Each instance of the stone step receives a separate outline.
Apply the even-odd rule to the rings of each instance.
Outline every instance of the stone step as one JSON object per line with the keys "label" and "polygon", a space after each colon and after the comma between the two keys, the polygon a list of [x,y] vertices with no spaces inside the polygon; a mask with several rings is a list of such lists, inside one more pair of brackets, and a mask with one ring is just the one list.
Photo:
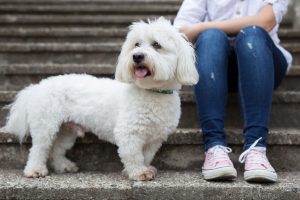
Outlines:
{"label": "stone step", "polygon": [[32,83],[38,83],[42,79],[47,77],[61,74],[80,73],[84,73],[94,75],[100,77],[108,77],[113,78],[115,69],[114,65],[104,64],[77,64],[35,64],[29,65],[25,64],[15,65],[0,65],[0,90],[19,90],[28,85]]}
{"label": "stone step", "polygon": [[[35,14],[44,14],[48,13],[53,14],[58,14],[62,13],[67,14],[73,13],[72,14],[84,13],[93,14],[109,13],[108,14],[114,13],[119,14],[135,14],[139,13],[146,14],[153,14],[155,13],[161,15],[171,14],[175,15],[180,7],[182,1],[178,0],[172,1],[143,0],[133,1],[104,1],[0,1],[0,9],[1,13],[6,14],[21,14],[26,13]],[[282,25],[287,26],[292,26],[293,22],[294,13],[292,9],[290,9],[283,22]]]}
{"label": "stone step", "polygon": [[[2,42],[0,45],[0,59],[3,64],[22,64],[31,63],[29,64],[38,63],[53,63],[57,64],[74,63],[82,64],[85,63],[100,63],[115,64],[122,44],[122,42],[106,42],[92,43],[94,42],[86,43],[42,43],[44,42],[36,43],[6,43]],[[294,65],[300,65],[300,44],[296,43],[287,43],[282,45],[287,49],[293,54],[294,58]]]}
{"label": "stone step", "polygon": [[85,63],[96,64],[100,63],[115,64],[120,51],[121,46],[121,42],[117,43],[112,43],[25,43],[0,43],[0,59],[2,63],[8,64],[41,63],[53,63],[57,64],[74,63],[81,64]]}
{"label": "stone step", "polygon": [[299,37],[300,39],[300,30],[294,29],[284,29],[284,28],[279,30],[279,37],[282,43],[283,42],[298,42],[298,43],[300,42]]}
{"label": "stone step", "polygon": [[110,2],[92,2],[88,3],[84,2],[70,3],[63,3],[61,2],[53,4],[40,3],[32,4],[25,3],[21,4],[21,3],[15,4],[17,3],[4,4],[0,2],[0,10],[1,14],[24,14],[28,13],[33,14],[106,14],[132,14],[153,14],[164,15],[169,14],[176,15],[177,11],[179,10],[180,4],[176,3],[162,2],[126,2],[122,3]]}
{"label": "stone step", "polygon": [[30,42],[28,43],[35,42],[110,42],[108,41],[115,42],[123,42],[127,33],[128,29],[123,27],[119,28],[113,28],[91,27],[71,27],[67,28],[63,27],[59,28],[59,27],[29,28],[12,27],[10,28],[0,28],[0,42]]}
{"label": "stone step", "polygon": [[[273,100],[272,111],[270,115],[270,122],[269,124],[271,128],[296,128],[300,127],[299,121],[300,117],[300,112],[299,114],[300,106],[300,93],[295,91],[279,91],[274,93]],[[198,118],[196,111],[196,107],[194,99],[194,94],[191,92],[181,92],[182,103],[182,115],[181,120],[179,126],[186,128],[195,128],[199,127]],[[225,122],[225,127],[243,127],[243,119],[240,110],[239,98],[237,94],[230,94],[228,100],[226,111]]]}
{"label": "stone step", "polygon": [[279,87],[278,90],[298,91],[300,91],[300,84],[298,82],[300,74],[300,66],[296,66],[298,65],[292,67],[283,81]]}
{"label": "stone step", "polygon": [[[96,14],[92,15],[88,14],[68,14],[70,15],[64,14],[57,14],[53,15],[49,14],[42,15],[42,14],[37,15],[29,14],[0,14],[0,23],[2,27],[21,25],[28,25],[37,27],[41,25],[43,27],[51,25],[61,26],[76,25],[90,26],[92,25],[98,27],[102,27],[106,26],[110,27],[115,26],[127,26],[135,21],[146,20],[149,18],[152,19],[159,17],[161,15],[150,14],[142,15],[136,14],[132,15],[112,14]],[[171,19],[175,16],[172,15],[164,15],[166,18]]]}
{"label": "stone step", "polygon": [[279,173],[279,182],[274,184],[252,184],[246,183],[240,175],[237,180],[233,182],[208,182],[203,179],[199,172],[191,171],[184,172],[162,171],[154,181],[144,182],[129,181],[118,173],[84,172],[73,174],[54,174],[41,179],[33,179],[23,178],[21,170],[0,170],[0,176],[2,184],[0,186],[0,199],[59,199],[61,198],[76,199],[150,199],[165,200],[170,199],[177,200],[186,199],[190,200],[219,199],[237,200],[240,199],[248,200],[255,199],[269,199],[280,200],[278,199],[292,200],[299,199],[300,193],[300,186],[298,181],[300,177],[299,172],[287,173]]}
{"label": "stone step", "polygon": [[[115,70],[115,65],[109,64],[75,64],[52,64],[50,63],[46,64],[36,63],[34,64],[20,64],[0,65],[0,90],[19,90],[30,84],[39,82],[42,79],[51,76],[63,74],[78,73],[84,73],[94,75],[98,77],[108,77],[113,78]],[[277,90],[284,91],[300,91],[299,76],[300,78],[300,66],[293,66],[287,75],[285,79],[281,85]],[[183,87],[183,90],[188,91],[193,89],[190,87]]]}
{"label": "stone step", "polygon": [[[197,129],[177,129],[175,133],[169,137],[168,141],[165,142],[154,158],[153,165],[162,170],[200,170],[204,160],[204,155],[202,137],[202,132]],[[74,147],[68,153],[68,157],[77,163],[81,170],[86,171],[102,171],[109,172],[122,170],[122,165],[117,153],[117,147],[111,144],[98,139],[93,135],[89,133],[84,139],[78,139]],[[300,157],[299,151],[300,145],[300,129],[271,129],[268,141],[268,156],[270,161],[277,171],[300,171],[299,161]],[[16,137],[6,134],[0,133],[0,168],[5,169],[23,169],[28,157],[28,151],[31,145],[31,140],[29,137],[21,147]],[[238,162],[238,158],[242,151],[243,141],[241,129],[226,129],[226,135],[228,146],[233,149],[230,156],[235,166],[238,170],[242,171],[243,165]]]}
{"label": "stone step", "polygon": [[[300,117],[300,92],[294,91],[279,91],[274,93],[273,99],[273,103],[270,122],[270,128],[299,128],[300,130],[300,125],[299,121]],[[182,105],[182,114],[180,122],[178,127],[185,128],[199,128],[199,122],[196,110],[194,95],[191,91],[182,91],[180,95],[181,95]],[[243,123],[239,105],[238,98],[237,94],[230,94],[226,112],[225,123],[226,127],[237,127],[241,128]],[[0,108],[6,105],[12,101],[16,93],[15,91],[0,91]],[[7,112],[6,110],[0,110],[0,125],[4,125],[4,120]]]}
{"label": "stone step", "polygon": [[[143,14],[141,15],[153,14],[165,16],[166,15],[173,15],[172,17],[173,19],[180,7],[181,2],[170,2],[136,1],[122,2],[122,3],[113,1],[101,2],[75,2],[77,3],[64,2],[58,1],[60,2],[43,3],[45,2],[35,3],[22,2],[16,3],[0,3],[0,10],[1,14],[10,14],[8,15],[17,14],[77,14],[115,14],[119,15],[121,14],[125,15],[134,14]],[[293,22],[291,14],[288,14],[282,23],[283,26],[291,26]]]}
{"label": "stone step", "polygon": [[[41,27],[57,25],[58,26],[64,26],[62,27],[73,25],[90,26],[92,25],[97,27],[101,26],[114,27],[127,26],[134,21],[153,19],[163,15],[165,18],[173,20],[175,16],[168,13],[154,14],[156,13],[137,13],[126,15],[120,13],[112,14],[102,14],[96,13],[94,14],[35,14],[0,14],[0,25],[3,27],[9,27],[19,25],[34,27],[43,26]],[[289,17],[285,17],[281,25],[283,27],[291,27],[293,23],[293,18]]]}
{"label": "stone step", "polygon": [[[117,42],[123,42],[127,33],[128,29],[123,27],[119,28],[84,27],[55,27],[33,28],[29,28],[12,27],[8,28],[0,28],[0,42],[26,42],[30,43],[43,42],[102,42],[106,41]],[[289,43],[300,42],[300,30],[294,29],[280,29],[279,34],[282,43]]]}
{"label": "stone step", "polygon": [[278,183],[272,184],[250,184],[244,181],[240,175],[235,182],[206,182],[198,171],[174,172],[176,171],[164,171],[160,172],[155,180],[148,182],[129,181],[118,173],[84,172],[73,174],[53,174],[44,178],[36,179],[23,178],[21,170],[10,170],[0,170],[0,199],[59,199],[63,198],[72,199],[140,199],[148,200],[149,199],[166,200],[170,199],[177,200],[185,199],[190,200],[218,199],[237,200],[241,199],[246,200],[259,199],[266,200],[271,199],[278,200],[282,199],[289,200],[295,200],[300,198],[300,186],[299,182],[300,176],[300,172],[279,173],[279,179]]}
{"label": "stone step", "polygon": [[65,52],[88,52],[86,53],[93,52],[119,52],[121,47],[122,43],[112,42],[104,42],[100,43],[0,43],[0,52],[16,53],[19,52],[27,53],[34,52],[41,52],[39,53],[48,52],[60,52],[58,53]]}
{"label": "stone step", "polygon": [[[3,75],[54,75],[74,73],[84,73],[101,76],[113,76],[113,75],[115,71],[115,67],[114,65],[106,64],[90,64],[92,65],[84,64],[75,64],[77,63],[71,64],[41,64],[37,63],[35,64],[20,64],[4,65],[0,65],[0,74]],[[289,74],[294,74],[298,72],[292,68],[291,73]],[[300,66],[297,66],[293,68],[295,68],[300,70]]]}

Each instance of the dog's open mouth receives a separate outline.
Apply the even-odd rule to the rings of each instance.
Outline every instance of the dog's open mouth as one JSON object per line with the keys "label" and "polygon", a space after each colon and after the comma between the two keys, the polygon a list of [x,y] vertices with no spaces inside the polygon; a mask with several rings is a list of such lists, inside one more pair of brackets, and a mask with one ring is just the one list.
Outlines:
{"label": "dog's open mouth", "polygon": [[151,72],[150,71],[147,67],[143,66],[136,66],[134,69],[135,76],[139,78],[144,78],[151,75]]}

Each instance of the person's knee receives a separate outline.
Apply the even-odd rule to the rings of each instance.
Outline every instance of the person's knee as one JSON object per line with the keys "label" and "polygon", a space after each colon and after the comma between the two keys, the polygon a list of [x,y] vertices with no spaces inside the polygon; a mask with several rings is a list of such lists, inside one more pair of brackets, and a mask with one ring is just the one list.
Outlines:
{"label": "person's knee", "polygon": [[211,67],[214,66],[215,70],[224,70],[221,68],[224,68],[227,62],[229,51],[230,46],[228,38],[226,33],[218,29],[210,29],[203,31],[199,37],[195,45],[196,53],[197,68],[199,73],[200,73],[200,76],[204,74],[210,74],[211,72]]}
{"label": "person's knee", "polygon": [[226,33],[224,31],[217,29],[208,29],[204,31],[197,37],[196,44],[195,43],[196,48],[203,44],[207,43],[213,45],[214,43],[218,43],[216,44],[221,45],[223,43],[228,43],[228,39]]}
{"label": "person's knee", "polygon": [[269,36],[267,32],[262,28],[258,26],[248,26],[248,27],[241,29],[236,38],[236,46],[245,47],[247,47],[252,48],[255,43],[258,44],[264,44],[263,40],[264,41],[266,41]]}
{"label": "person's knee", "polygon": [[239,32],[236,38],[235,44],[235,48],[237,56],[240,57],[240,55],[243,55],[244,59],[247,57],[251,59],[254,57],[262,55],[267,53],[269,49],[273,46],[269,44],[272,40],[269,35],[264,29],[257,26],[251,26],[243,29]]}

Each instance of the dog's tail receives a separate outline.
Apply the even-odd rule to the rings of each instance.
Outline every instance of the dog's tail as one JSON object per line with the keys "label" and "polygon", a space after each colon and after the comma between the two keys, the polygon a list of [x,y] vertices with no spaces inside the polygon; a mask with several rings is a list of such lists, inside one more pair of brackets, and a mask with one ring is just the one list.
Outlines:
{"label": "dog's tail", "polygon": [[27,111],[27,104],[30,99],[30,94],[29,89],[30,91],[31,85],[18,93],[15,98],[14,102],[4,107],[3,109],[9,109],[9,112],[7,117],[5,126],[4,126],[0,128],[0,132],[5,133],[9,133],[17,136],[18,137],[20,142],[22,142],[25,136],[29,133],[29,129]]}

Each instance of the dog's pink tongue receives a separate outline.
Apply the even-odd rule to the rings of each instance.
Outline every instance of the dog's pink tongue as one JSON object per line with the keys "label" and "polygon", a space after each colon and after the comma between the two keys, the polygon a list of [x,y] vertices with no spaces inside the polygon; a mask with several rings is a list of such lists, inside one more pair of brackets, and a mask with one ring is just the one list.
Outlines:
{"label": "dog's pink tongue", "polygon": [[144,68],[138,68],[136,69],[135,70],[135,75],[139,78],[143,78],[147,75],[148,71],[148,69]]}

